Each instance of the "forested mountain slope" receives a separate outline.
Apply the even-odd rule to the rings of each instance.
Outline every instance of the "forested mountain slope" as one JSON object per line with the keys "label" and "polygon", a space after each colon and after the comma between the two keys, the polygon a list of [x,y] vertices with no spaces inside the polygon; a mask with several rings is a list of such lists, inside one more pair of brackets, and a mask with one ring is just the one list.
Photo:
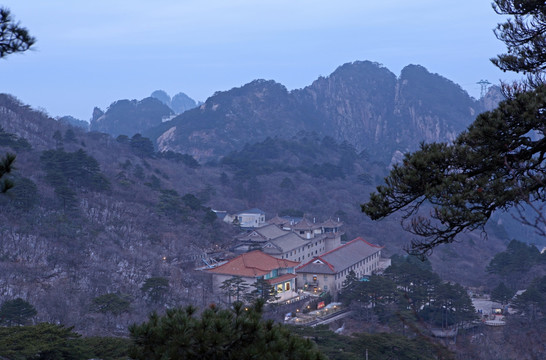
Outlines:
{"label": "forested mountain slope", "polygon": [[[78,330],[88,334],[108,329],[112,333],[126,331],[127,323],[143,320],[149,310],[190,303],[198,305],[212,301],[207,278],[192,270],[205,251],[227,248],[238,230],[214,218],[211,208],[233,212],[255,207],[263,208],[268,218],[280,213],[299,213],[320,221],[332,217],[343,221],[347,240],[360,236],[384,246],[386,255],[401,252],[409,237],[394,218],[375,224],[361,214],[359,205],[383,178],[387,164],[368,150],[340,140],[335,131],[324,134],[320,127],[307,131],[310,119],[303,117],[302,98],[315,96],[307,89],[297,96],[276,83],[257,81],[238,90],[216,94],[201,107],[187,112],[175,122],[205,113],[225,114],[207,118],[200,126],[214,131],[205,131],[190,120],[184,125],[193,130],[195,144],[210,145],[217,141],[217,147],[206,150],[211,156],[221,151],[222,158],[201,165],[190,156],[172,152],[157,153],[149,139],[140,135],[115,137],[102,133],[85,131],[54,120],[7,95],[0,95],[0,154],[17,153],[13,176],[16,186],[0,199],[0,301],[22,297],[37,307],[37,320],[76,325]],[[494,233],[486,244],[478,238],[436,251],[432,259],[437,272],[446,278],[473,284],[490,258],[504,246]],[[267,121],[268,97],[275,98],[276,118],[265,128],[256,126]],[[107,296],[119,300],[115,309],[104,310],[96,304]],[[233,128],[223,129],[229,107],[236,103],[242,111],[232,112]],[[243,135],[251,133],[264,139],[252,143]],[[283,136],[267,136],[277,131],[278,124],[283,124]],[[253,99],[243,96],[249,88],[254,95]],[[231,132],[244,131],[234,139]],[[250,121],[256,125],[241,130]],[[293,107],[302,112],[295,117]],[[258,112],[254,103],[262,104]],[[232,97],[234,91],[242,95]]]}

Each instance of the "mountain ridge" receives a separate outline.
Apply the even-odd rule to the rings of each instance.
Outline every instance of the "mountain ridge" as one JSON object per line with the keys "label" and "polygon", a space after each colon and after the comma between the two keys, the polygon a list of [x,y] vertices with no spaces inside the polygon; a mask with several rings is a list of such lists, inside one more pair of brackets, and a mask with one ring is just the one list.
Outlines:
{"label": "mountain ridge", "polygon": [[481,101],[473,99],[458,85],[439,75],[428,72],[424,67],[417,65],[407,65],[398,77],[380,64],[367,61],[357,61],[342,65],[327,77],[320,77],[307,87],[288,91],[283,85],[271,80],[255,80],[247,84],[225,91],[217,92],[198,107],[183,113],[153,129],[146,130],[145,134],[155,140],[160,151],[167,150],[188,153],[202,161],[218,159],[230,151],[241,149],[244,144],[261,141],[268,137],[291,136],[300,131],[314,131],[323,136],[331,136],[337,141],[347,141],[359,150],[366,149],[370,154],[388,163],[396,152],[405,152],[415,150],[421,141],[450,141],[473,121],[478,113],[487,110]]}

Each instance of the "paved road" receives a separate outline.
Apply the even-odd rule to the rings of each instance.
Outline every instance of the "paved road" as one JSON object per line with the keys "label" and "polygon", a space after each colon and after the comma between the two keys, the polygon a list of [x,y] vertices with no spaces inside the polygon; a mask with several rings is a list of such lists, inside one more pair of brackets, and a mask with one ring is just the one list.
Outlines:
{"label": "paved road", "polygon": [[337,320],[345,317],[353,313],[351,312],[353,311],[346,310],[342,310],[342,311],[334,313],[325,317],[323,317],[312,322],[306,325],[313,327],[314,327],[318,325],[327,324]]}

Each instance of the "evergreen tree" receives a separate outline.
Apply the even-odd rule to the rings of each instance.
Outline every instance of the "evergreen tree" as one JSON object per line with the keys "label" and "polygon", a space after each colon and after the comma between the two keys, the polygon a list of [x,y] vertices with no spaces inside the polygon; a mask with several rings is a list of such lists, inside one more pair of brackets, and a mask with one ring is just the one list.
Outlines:
{"label": "evergreen tree", "polygon": [[10,192],[10,196],[11,202],[17,209],[26,210],[30,210],[37,202],[39,197],[38,190],[37,186],[30,178],[19,177],[15,180],[17,184]]}
{"label": "evergreen tree", "polygon": [[508,304],[513,297],[515,293],[516,292],[512,290],[507,287],[504,283],[505,282],[500,282],[491,292],[491,300],[498,302],[504,305]]}
{"label": "evergreen tree", "polygon": [[253,305],[245,308],[242,303],[236,302],[232,309],[221,310],[213,306],[205,310],[200,317],[196,317],[196,309],[192,307],[173,309],[168,310],[164,316],[159,316],[155,313],[151,315],[148,322],[138,325],[132,325],[129,329],[133,343],[130,353],[131,357],[137,360],[188,359],[210,360],[215,359],[288,359],[298,360],[315,359],[326,359],[310,340],[305,340],[293,334],[285,327],[272,321],[265,321],[261,319],[263,303],[259,301]]}
{"label": "evergreen tree", "polygon": [[[546,7],[542,1],[528,0],[496,0],[494,8],[497,12],[515,17],[498,26],[496,34],[508,47],[508,54],[501,55],[492,61],[501,69],[529,73],[537,77],[526,86],[516,86],[506,93],[508,99],[500,103],[497,109],[479,115],[472,125],[451,144],[442,143],[422,144],[419,151],[406,155],[402,164],[394,167],[385,181],[386,185],[377,187],[377,192],[372,194],[368,203],[362,205],[362,210],[373,219],[379,219],[398,211],[403,211],[402,221],[404,228],[420,237],[413,240],[409,251],[419,254],[428,254],[436,245],[452,242],[459,233],[483,228],[495,210],[520,209],[523,204],[535,210],[535,217],[519,216],[522,223],[532,226],[540,234],[546,237],[546,146],[545,129],[546,114],[543,110],[546,106],[546,85],[538,81],[546,65],[545,33]],[[432,210],[420,212],[422,205],[432,206]]]}
{"label": "evergreen tree", "polygon": [[152,141],[148,138],[144,137],[140,134],[136,134],[130,138],[130,145],[132,150],[134,154],[140,157],[151,157],[155,154],[155,150]]}
{"label": "evergreen tree", "polygon": [[270,303],[274,301],[280,299],[277,292],[273,285],[268,282],[262,277],[256,279],[256,280],[251,286],[255,289],[248,293],[245,299],[249,302],[259,299],[264,302],[264,304]]}
{"label": "evergreen tree", "polygon": [[20,24],[13,19],[8,8],[0,8],[0,58],[3,58],[8,55],[26,51],[32,47],[36,41],[36,39],[30,35],[27,29],[20,26]]}
{"label": "evergreen tree", "polygon": [[495,0],[493,4],[494,9],[498,14],[512,16],[507,21],[498,25],[495,31],[497,38],[506,44],[508,52],[491,59],[494,64],[504,71],[511,71],[535,74],[539,73],[546,69],[546,5],[544,1],[530,0]]}
{"label": "evergreen tree", "polygon": [[15,160],[15,154],[8,153],[2,158],[0,158],[0,193],[4,193],[14,186],[13,182],[5,177],[8,174],[13,170],[13,164]]}
{"label": "evergreen tree", "polygon": [[234,276],[230,278],[223,281],[220,287],[228,298],[229,305],[233,296],[236,302],[240,302],[243,298],[247,289],[250,287],[247,282],[239,276]]}
{"label": "evergreen tree", "polygon": [[[541,262],[543,258],[538,250],[534,245],[530,245],[517,240],[512,240],[508,245],[506,251],[496,254],[486,267],[487,272],[499,275],[503,277],[513,276],[514,274],[525,273],[531,269],[535,265]],[[516,284],[513,286],[509,284],[513,288]]]}
{"label": "evergreen tree", "polygon": [[20,298],[15,298],[17,299],[5,301],[0,307],[0,324],[9,326],[18,325],[25,325],[29,323],[32,318],[37,314],[37,312],[33,305],[24,300]]}
{"label": "evergreen tree", "polygon": [[130,311],[131,302],[129,296],[124,294],[108,293],[97,297],[92,300],[91,310],[95,312],[105,314],[109,323],[112,319],[112,316],[116,317],[122,314]]}
{"label": "evergreen tree", "polygon": [[150,301],[156,303],[160,301],[165,295],[169,289],[169,282],[167,278],[161,277],[153,277],[146,279],[142,287],[141,286],[141,291],[147,296]]}
{"label": "evergreen tree", "polygon": [[[35,38],[31,36],[26,28],[21,27],[19,23],[14,21],[9,9],[0,6],[0,59],[8,55],[26,51],[36,42]],[[4,193],[15,185],[11,180],[5,178],[5,175],[9,174],[13,168],[13,164],[15,160],[15,154],[8,153],[2,158],[0,158],[0,193]]]}
{"label": "evergreen tree", "polygon": [[74,360],[89,359],[92,355],[84,349],[79,341],[80,335],[72,331],[73,327],[65,328],[65,326],[46,323],[42,323],[32,326],[0,327],[0,358],[5,359],[21,360],[25,359],[48,360]]}

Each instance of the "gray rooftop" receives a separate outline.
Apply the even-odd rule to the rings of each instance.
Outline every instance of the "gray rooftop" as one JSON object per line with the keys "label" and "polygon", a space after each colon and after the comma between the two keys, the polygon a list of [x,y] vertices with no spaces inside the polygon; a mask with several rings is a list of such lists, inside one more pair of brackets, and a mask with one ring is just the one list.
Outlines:
{"label": "gray rooftop", "polygon": [[[381,247],[370,243],[359,237],[345,244],[322,255],[314,257],[311,261],[297,268],[297,272],[308,272],[330,274],[335,274],[347,268],[381,250]],[[320,260],[323,264],[315,263],[316,260]]]}
{"label": "gray rooftop", "polygon": [[276,238],[269,241],[271,243],[281,250],[284,253],[291,251],[300,247],[312,241],[317,239],[307,240],[303,239],[295,233],[291,232],[285,233],[285,235]]}

